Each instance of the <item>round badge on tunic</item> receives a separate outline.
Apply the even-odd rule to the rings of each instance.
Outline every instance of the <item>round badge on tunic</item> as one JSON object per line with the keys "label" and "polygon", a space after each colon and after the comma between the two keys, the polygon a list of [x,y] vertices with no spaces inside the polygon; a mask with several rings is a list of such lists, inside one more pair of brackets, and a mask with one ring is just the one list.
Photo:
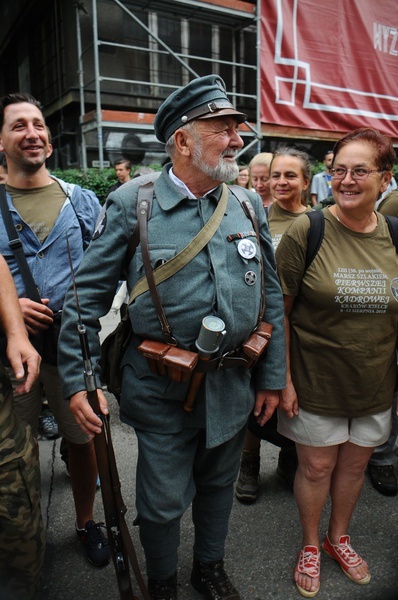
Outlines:
{"label": "round badge on tunic", "polygon": [[256,247],[254,243],[250,240],[248,239],[243,239],[239,241],[237,248],[238,248],[238,252],[242,257],[246,259],[250,259],[256,256]]}
{"label": "round badge on tunic", "polygon": [[252,271],[249,271],[245,273],[244,279],[246,284],[250,286],[254,285],[256,281],[257,277],[256,273]]}

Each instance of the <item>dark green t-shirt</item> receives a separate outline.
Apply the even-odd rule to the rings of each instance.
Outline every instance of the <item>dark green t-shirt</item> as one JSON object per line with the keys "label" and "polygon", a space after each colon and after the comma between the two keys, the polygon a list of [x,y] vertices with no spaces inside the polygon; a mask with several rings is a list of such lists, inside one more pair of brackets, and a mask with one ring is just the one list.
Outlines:
{"label": "dark green t-shirt", "polygon": [[304,274],[309,219],[304,215],[297,218],[283,237],[277,249],[276,256],[283,293],[296,298],[290,317],[292,379],[298,396],[299,406],[312,413],[352,418],[381,412],[391,407],[396,377],[396,347],[398,328],[398,258],[383,215],[377,215],[378,225],[372,233],[358,233],[345,227],[325,208],[325,232],[322,244],[313,262]]}

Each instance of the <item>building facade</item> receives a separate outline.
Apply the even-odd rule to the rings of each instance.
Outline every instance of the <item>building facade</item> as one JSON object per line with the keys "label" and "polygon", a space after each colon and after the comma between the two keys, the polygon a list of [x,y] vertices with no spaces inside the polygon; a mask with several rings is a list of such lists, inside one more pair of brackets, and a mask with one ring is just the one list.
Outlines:
{"label": "building facade", "polygon": [[163,146],[154,137],[152,124],[155,113],[162,101],[176,88],[187,83],[195,76],[217,73],[225,80],[228,92],[239,109],[247,113],[252,127],[244,132],[248,158],[260,149],[257,99],[258,95],[257,2],[242,0],[4,0],[0,25],[0,94],[16,91],[32,93],[41,102],[53,137],[54,153],[50,167],[65,168],[106,166],[122,156],[131,160],[133,164],[148,164],[164,160]]}

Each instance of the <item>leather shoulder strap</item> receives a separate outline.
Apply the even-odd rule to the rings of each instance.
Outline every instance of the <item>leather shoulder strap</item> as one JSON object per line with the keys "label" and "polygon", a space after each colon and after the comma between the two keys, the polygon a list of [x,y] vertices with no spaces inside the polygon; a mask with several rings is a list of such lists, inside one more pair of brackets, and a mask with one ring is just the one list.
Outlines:
{"label": "leather shoulder strap", "polygon": [[238,200],[240,203],[246,215],[252,223],[255,230],[260,253],[261,275],[261,305],[257,323],[257,327],[262,320],[265,310],[265,300],[266,296],[265,291],[265,275],[263,258],[261,250],[261,244],[259,228],[257,216],[251,203],[245,191],[241,186],[235,185],[230,185],[229,188]]}

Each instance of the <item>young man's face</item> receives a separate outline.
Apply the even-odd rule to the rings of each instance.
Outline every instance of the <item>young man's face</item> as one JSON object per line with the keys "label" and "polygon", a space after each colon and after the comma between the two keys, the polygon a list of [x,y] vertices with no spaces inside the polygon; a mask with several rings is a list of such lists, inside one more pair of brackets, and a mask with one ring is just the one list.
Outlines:
{"label": "young man's face", "polygon": [[127,169],[125,163],[121,164],[119,164],[115,166],[115,172],[118,179],[120,183],[124,183],[130,180],[130,169]]}
{"label": "young man's face", "polygon": [[7,106],[4,111],[4,119],[3,126],[0,133],[0,151],[4,151],[7,159],[8,171],[15,167],[22,171],[31,172],[37,171],[45,162],[47,158],[51,155],[52,147],[49,141],[49,137],[42,113],[37,107],[27,102],[22,102]]}
{"label": "young man's face", "polygon": [[325,167],[328,172],[332,166],[334,156],[333,153],[328,153],[325,157],[323,162],[324,162]]}

